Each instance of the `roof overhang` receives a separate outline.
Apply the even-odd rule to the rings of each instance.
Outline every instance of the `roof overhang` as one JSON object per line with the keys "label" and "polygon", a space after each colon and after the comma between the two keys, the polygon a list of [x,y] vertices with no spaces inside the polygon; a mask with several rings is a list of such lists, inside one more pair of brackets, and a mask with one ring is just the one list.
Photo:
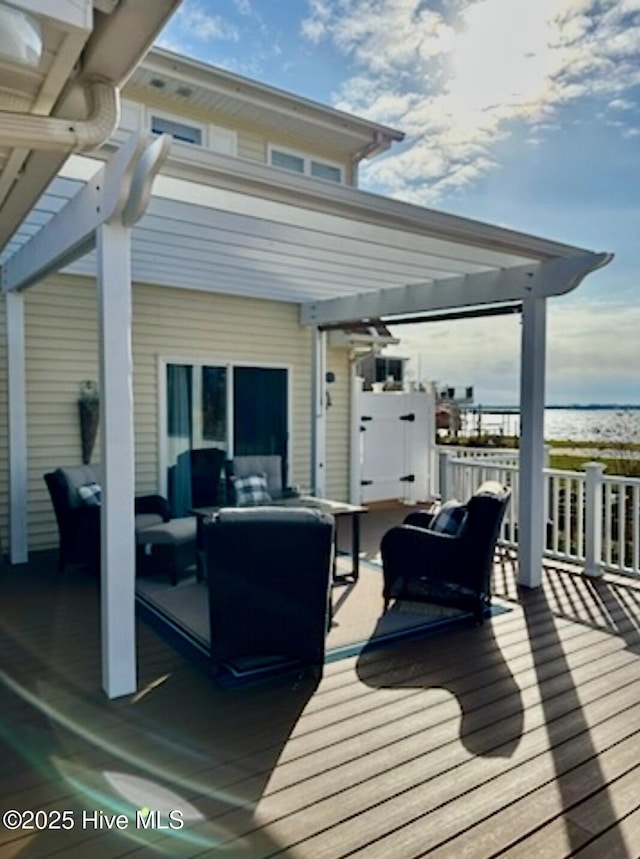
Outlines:
{"label": "roof overhang", "polygon": [[[277,176],[266,166],[220,155],[208,160],[206,171],[189,168],[156,178],[148,210],[132,231],[132,276],[136,282],[298,303],[301,324],[323,326],[341,322],[470,307],[487,309],[524,300],[529,296],[558,295],[575,287],[587,273],[607,263],[611,256],[438,212],[350,188],[297,175]],[[75,155],[36,205],[1,258],[4,289],[21,289],[47,272],[47,248],[60,247],[61,210],[80,190],[101,163]],[[77,259],[77,247],[56,258],[71,273],[94,275],[96,263],[91,254]]]}
{"label": "roof overhang", "polygon": [[179,112],[186,106],[215,115],[219,124],[224,125],[226,120],[233,126],[245,124],[252,128],[258,127],[267,135],[271,133],[280,140],[283,135],[296,142],[296,148],[311,147],[312,151],[322,150],[356,162],[388,149],[392,142],[403,141],[404,132],[333,108],[225,70],[163,49],[153,48],[132,75],[126,95],[146,99],[152,93],[174,101]]}

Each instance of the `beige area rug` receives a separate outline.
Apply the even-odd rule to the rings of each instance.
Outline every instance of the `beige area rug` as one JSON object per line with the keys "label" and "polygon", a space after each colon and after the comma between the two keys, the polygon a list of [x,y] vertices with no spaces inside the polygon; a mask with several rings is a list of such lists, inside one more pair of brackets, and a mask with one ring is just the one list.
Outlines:
{"label": "beige area rug", "polygon": [[[336,584],[332,589],[332,623],[326,642],[327,659],[331,660],[357,654],[364,646],[433,631],[444,624],[471,616],[459,610],[420,603],[397,602],[382,616],[382,570],[378,567],[365,561],[360,563],[360,577],[356,584]],[[165,581],[145,578],[137,580],[137,592],[146,607],[156,612],[178,631],[183,631],[205,649],[209,643],[208,593],[206,584],[197,582],[194,576],[182,579],[175,587]],[[338,558],[338,573],[349,571],[350,558]]]}

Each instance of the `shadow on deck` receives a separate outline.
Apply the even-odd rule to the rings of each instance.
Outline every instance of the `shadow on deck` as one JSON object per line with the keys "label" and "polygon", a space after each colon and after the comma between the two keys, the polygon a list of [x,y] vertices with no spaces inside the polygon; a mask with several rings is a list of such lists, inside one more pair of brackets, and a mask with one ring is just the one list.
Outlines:
{"label": "shadow on deck", "polygon": [[[515,609],[484,625],[370,652],[326,666],[320,683],[288,677],[257,688],[220,690],[141,622],[138,626],[139,693],[131,698],[108,702],[100,690],[98,583],[80,570],[58,575],[52,554],[44,554],[29,565],[0,571],[0,802],[3,810],[72,811],[72,829],[0,829],[0,857],[143,857],[163,851],[172,856],[218,855],[315,857],[521,856],[636,857],[640,834],[640,702],[640,591],[635,583],[611,579],[595,581],[556,567],[545,569],[543,589],[521,592],[515,584],[513,559],[505,555],[495,569],[496,589]],[[184,810],[183,828],[144,830],[131,818],[120,832],[106,829],[112,814],[157,809],[165,827],[172,807]],[[364,517],[363,549],[376,549],[375,520]],[[397,515],[384,510],[382,529]]]}

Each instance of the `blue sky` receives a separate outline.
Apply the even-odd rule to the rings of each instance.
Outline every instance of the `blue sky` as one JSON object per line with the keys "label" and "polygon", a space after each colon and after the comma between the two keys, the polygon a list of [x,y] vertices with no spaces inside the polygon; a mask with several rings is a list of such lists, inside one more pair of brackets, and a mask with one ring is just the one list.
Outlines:
{"label": "blue sky", "polygon": [[[573,294],[549,301],[547,381],[547,403],[640,402],[640,0],[320,0],[185,0],[158,41],[162,46],[405,131],[407,140],[361,170],[360,187],[423,205],[615,254],[613,263],[588,278]],[[395,331],[403,340],[394,352],[411,357],[411,375],[455,386],[475,385],[477,403],[517,402],[520,322],[511,317],[409,326]]]}

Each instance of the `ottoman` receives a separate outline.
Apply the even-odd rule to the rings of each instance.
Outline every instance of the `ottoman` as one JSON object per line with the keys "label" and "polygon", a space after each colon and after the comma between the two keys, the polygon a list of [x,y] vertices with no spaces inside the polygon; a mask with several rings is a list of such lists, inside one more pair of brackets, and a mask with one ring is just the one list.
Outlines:
{"label": "ottoman", "polygon": [[195,517],[182,517],[151,525],[138,531],[136,538],[142,562],[143,572],[160,572],[168,575],[172,584],[177,585],[178,574],[196,563],[196,529],[197,525]]}

